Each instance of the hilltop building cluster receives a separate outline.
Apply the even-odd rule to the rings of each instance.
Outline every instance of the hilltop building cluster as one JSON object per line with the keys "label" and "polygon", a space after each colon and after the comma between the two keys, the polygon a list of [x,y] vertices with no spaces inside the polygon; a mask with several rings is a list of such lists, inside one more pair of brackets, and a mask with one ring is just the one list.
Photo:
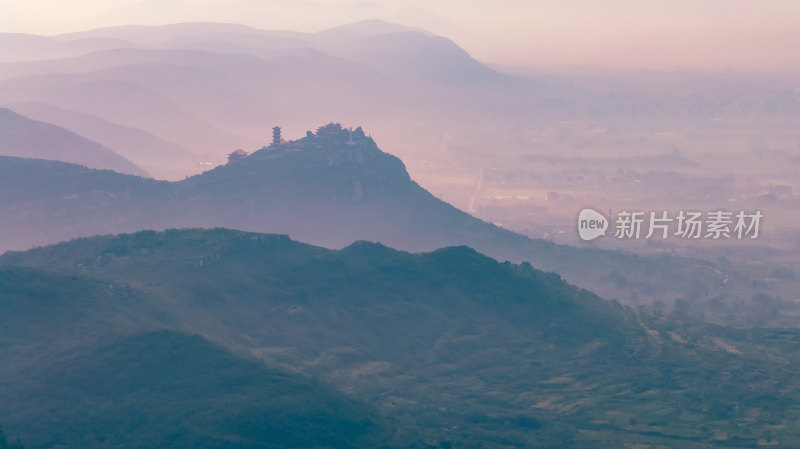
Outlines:
{"label": "hilltop building cluster", "polygon": [[[318,128],[315,132],[307,131],[305,137],[295,140],[288,141],[282,138],[282,130],[280,126],[273,126],[272,131],[272,139],[269,145],[263,147],[259,150],[273,154],[277,152],[296,152],[308,150],[322,150],[329,159],[331,165],[349,161],[363,163],[368,155],[381,152],[370,136],[366,135],[361,127],[354,128],[345,128],[339,123],[329,123]],[[240,148],[228,155],[228,163],[241,161],[250,155]]]}

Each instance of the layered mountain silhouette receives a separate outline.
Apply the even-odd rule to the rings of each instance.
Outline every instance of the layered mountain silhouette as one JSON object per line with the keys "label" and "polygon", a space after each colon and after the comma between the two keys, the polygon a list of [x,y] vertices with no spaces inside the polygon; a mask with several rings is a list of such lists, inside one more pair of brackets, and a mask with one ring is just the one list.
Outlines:
{"label": "layered mountain silhouette", "polygon": [[[336,249],[358,240],[376,241],[395,248],[413,251],[432,250],[443,246],[467,245],[500,260],[528,261],[538,268],[559,273],[572,282],[611,298],[636,296],[666,299],[717,289],[723,275],[699,262],[667,257],[641,257],[605,251],[567,247],[525,237],[481,221],[436,198],[410,179],[401,160],[383,152],[360,128],[352,131],[331,123],[301,139],[268,146],[247,156],[180,182],[163,182],[50,161],[0,158],[0,200],[6,224],[0,235],[0,249],[23,249],[82,236],[182,227],[225,227],[250,231],[286,233],[299,240]],[[617,281],[620,275],[627,277],[624,286]]]}
{"label": "layered mountain silhouette", "polygon": [[[153,160],[151,148],[139,149],[110,144],[126,140],[127,133],[112,134],[109,123],[121,129],[133,129],[198,155],[198,161],[217,163],[224,161],[224,155],[238,148],[254,148],[268,140],[264,134],[265,124],[279,122],[294,134],[332,117],[365,124],[390,136],[398,125],[422,122],[426,131],[421,136],[440,131],[443,117],[463,116],[463,109],[477,111],[490,105],[493,112],[504,108],[487,102],[482,94],[520,85],[519,81],[497,72],[476,61],[453,42],[422,30],[371,20],[314,33],[265,31],[234,24],[190,23],[152,27],[136,26],[115,27],[40,39],[33,36],[0,35],[0,43],[25,41],[30,53],[43,55],[36,60],[21,58],[0,64],[0,106],[36,105],[25,110],[34,119],[49,121],[55,109],[100,118],[106,123],[84,121],[75,127],[59,112],[57,124],[110,146],[155,176],[175,180],[203,171],[201,165],[188,166],[180,160],[162,159],[161,170]],[[416,146],[436,146],[437,138],[411,139]],[[76,55],[77,42],[88,49]],[[51,56],[59,47],[65,49],[62,56]]]}
{"label": "layered mountain silhouette", "polygon": [[70,40],[64,40],[56,38],[22,33],[0,33],[0,63],[15,61],[31,61],[55,58],[61,58],[81,55],[90,52],[131,45],[131,43],[116,39],[99,37],[80,37]]}
{"label": "layered mountain silhouette", "polygon": [[[10,103],[13,110],[20,114],[62,127],[75,133],[112,149],[117,153],[130,160],[135,158],[138,166],[142,167],[149,175],[157,179],[179,180],[185,178],[187,174],[203,169],[202,163],[208,158],[142,130],[120,125],[98,116],[36,102]],[[57,155],[48,159],[58,159]]]}
{"label": "layered mountain silhouette", "polygon": [[[702,82],[697,89],[670,96],[659,90],[601,79],[542,77],[522,80],[499,72],[477,61],[452,41],[419,29],[378,21],[367,21],[312,33],[260,30],[241,25],[214,23],[185,23],[157,26],[121,26],[48,37],[0,33],[0,108],[33,103],[103,119],[71,128],[66,120],[53,122],[110,147],[158,178],[175,180],[201,172],[204,165],[165,158],[156,172],[151,151],[111,145],[125,139],[126,131],[111,137],[109,123],[121,130],[135,130],[155,139],[164,150],[185,149],[198,156],[194,161],[218,164],[236,148],[254,148],[268,140],[264,124],[280,123],[295,134],[332,118],[366,125],[399,155],[416,166],[430,157],[453,160],[441,145],[445,135],[458,136],[457,154],[476,169],[482,156],[494,155],[500,146],[511,159],[530,150],[531,141],[523,136],[531,126],[557,126],[562,121],[593,121],[626,120],[632,114],[663,121],[665,116],[686,115],[699,120],[728,114],[759,113],[747,97],[757,92],[774,113],[795,115],[800,104],[780,86],[757,86],[726,79]],[[23,111],[32,118],[49,122],[45,108]],[[702,87],[722,83],[727,87],[717,90]],[[414,129],[413,133],[401,133],[397,129]]]}
{"label": "layered mountain silhouette", "polygon": [[[292,241],[288,237],[218,229],[192,229],[86,238],[0,257],[0,376],[0,419],[8,433],[35,447],[107,447],[149,445],[169,447],[438,447],[469,445],[531,447],[589,447],[612,442],[617,446],[640,444],[681,448],[730,446],[718,439],[722,432],[737,446],[754,446],[761,439],[791,447],[792,431],[781,426],[797,420],[797,332],[788,330],[736,330],[701,324],[679,314],[654,318],[605,300],[525,264],[500,263],[463,246],[414,255],[362,240],[335,251]],[[305,376],[329,382],[351,397],[345,398]]]}
{"label": "layered mountain silhouette", "polygon": [[0,155],[31,158],[59,160],[84,165],[91,168],[110,169],[118,172],[143,176],[148,176],[142,169],[107,147],[78,135],[58,126],[30,119],[6,108],[0,108]]}

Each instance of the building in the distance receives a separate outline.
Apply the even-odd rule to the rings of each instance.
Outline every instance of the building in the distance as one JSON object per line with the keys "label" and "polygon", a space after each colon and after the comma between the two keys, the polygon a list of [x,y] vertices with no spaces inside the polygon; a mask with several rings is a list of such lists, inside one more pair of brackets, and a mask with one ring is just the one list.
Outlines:
{"label": "building in the distance", "polygon": [[228,155],[228,162],[234,162],[245,158],[248,154],[247,152],[241,149],[237,149],[237,150],[233,152]]}
{"label": "building in the distance", "polygon": [[273,134],[272,145],[279,145],[281,142],[281,129],[278,125],[272,128]]}

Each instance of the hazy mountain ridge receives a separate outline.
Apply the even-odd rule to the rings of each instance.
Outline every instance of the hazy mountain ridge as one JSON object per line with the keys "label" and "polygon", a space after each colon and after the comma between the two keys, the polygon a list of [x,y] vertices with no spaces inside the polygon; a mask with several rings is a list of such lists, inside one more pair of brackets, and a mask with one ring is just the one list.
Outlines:
{"label": "hazy mountain ridge", "polygon": [[[313,33],[259,30],[234,24],[186,23],[148,27],[140,26],[115,27],[47,38],[43,41],[85,42],[86,52],[66,52],[55,59],[1,64],[0,92],[5,104],[36,102],[98,116],[117,125],[137,129],[199,155],[194,164],[165,160],[169,167],[153,168],[152,159],[127,150],[124,155],[152,174],[167,173],[172,181],[200,172],[202,168],[224,162],[224,155],[238,148],[256,148],[269,140],[265,126],[276,122],[295,135],[332,117],[367,126],[416,171],[436,163],[438,175],[490,166],[500,147],[508,154],[501,165],[516,165],[516,159],[531,150],[581,156],[592,150],[650,153],[655,145],[660,152],[683,148],[684,117],[697,124],[719,119],[781,116],[782,124],[799,107],[798,99],[784,81],[769,84],[720,77],[679,82],[665,91],[658,78],[643,83],[630,81],[631,75],[535,76],[524,79],[503,74],[477,61],[455,43],[422,30],[378,21],[367,21]],[[444,189],[450,202],[461,205],[457,188],[433,177],[425,177],[426,187]],[[655,121],[655,131],[640,136],[640,120]],[[101,131],[86,130],[68,129],[96,140]]]}
{"label": "hazy mountain ridge", "polygon": [[119,125],[97,116],[35,102],[23,102],[21,103],[9,103],[10,108],[27,116],[33,116],[43,121],[69,129],[78,134],[100,143],[124,156],[137,159],[152,177],[159,179],[177,180],[182,179],[189,173],[197,171],[204,156],[195,154],[184,148],[141,130]]}
{"label": "hazy mountain ridge", "polygon": [[0,154],[6,156],[59,160],[84,165],[91,168],[102,169],[111,169],[121,173],[133,174],[140,176],[149,176],[142,169],[124,157],[110,149],[96,142],[92,141],[58,126],[52,124],[30,119],[6,108],[0,108]]}
{"label": "hazy mountain ridge", "polygon": [[[798,332],[781,330],[738,330],[705,325],[678,314],[653,318],[599,298],[529,266],[499,263],[468,248],[456,247],[423,254],[403,253],[374,243],[357,242],[337,252],[292,241],[289,237],[219,230],[174,230],[80,239],[30,251],[1,255],[0,330],[16,322],[32,331],[0,348],[15,355],[19,368],[39,355],[29,350],[61,336],[62,346],[96,338],[106,340],[119,330],[96,323],[123,321],[123,332],[166,327],[203,335],[242,355],[320,377],[376,407],[394,421],[403,441],[418,430],[428,442],[490,447],[618,447],[633,443],[688,448],[700,443],[717,448],[754,444],[761,438],[787,448],[796,443],[791,430],[775,430],[774,423],[792,423],[800,414],[795,404]],[[52,279],[50,289],[35,294],[21,275]],[[40,334],[24,323],[38,316],[51,316]],[[59,303],[71,303],[72,320],[57,320]],[[84,313],[102,303],[103,314]],[[2,370],[13,385],[19,375]],[[774,398],[776,388],[783,392],[783,399]],[[56,356],[61,352],[52,348],[44,353]],[[715,439],[722,431],[728,439]]]}
{"label": "hazy mountain ridge", "polygon": [[389,33],[365,37],[323,47],[332,53],[368,66],[412,88],[432,82],[437,89],[460,87],[469,87],[485,90],[491,89],[510,90],[514,87],[521,87],[522,80],[496,71],[471,58],[468,53],[448,39],[438,36],[431,36],[415,31],[401,31],[393,33]]}
{"label": "hazy mountain ridge", "polygon": [[[143,129],[168,141],[188,142],[193,151],[200,154],[212,147],[218,148],[251,141],[237,139],[231,134],[219,129],[176,103],[168,96],[144,86],[138,82],[105,76],[101,73],[90,72],[86,74],[47,74],[4,81],[0,87],[6,102],[37,102],[99,116],[118,124]],[[189,68],[175,67],[187,74]],[[205,141],[204,145],[192,145]],[[174,76],[169,78],[175,82]],[[144,70],[148,67],[138,67]]]}
{"label": "hazy mountain ridge", "polygon": [[[500,88],[511,79],[480,64],[452,42],[420,30],[382,22],[368,22],[349,25],[316,33],[294,33],[257,30],[228,24],[193,23],[148,27],[116,27],[48,39],[70,42],[74,39],[124,39],[128,44],[113,48],[100,47],[80,55],[68,53],[61,59],[2,63],[0,88],[6,105],[22,102],[37,102],[99,116],[122,126],[139,129],[197,153],[209,155],[207,160],[215,164],[222,162],[223,155],[238,148],[249,148],[268,140],[263,134],[264,123],[279,122],[296,133],[331,116],[392,129],[391,124],[407,123],[408,112],[430,122],[434,110],[450,110],[455,99],[451,89],[440,92],[454,72],[476,94]],[[339,51],[329,51],[330,45],[338,45]],[[66,94],[64,90],[79,92],[79,96]],[[200,170],[184,170],[184,174],[194,174]],[[139,158],[127,155],[141,165]],[[149,115],[156,120],[142,120]],[[161,97],[160,105],[153,96]],[[376,39],[379,45],[368,43]]]}
{"label": "hazy mountain ridge", "polygon": [[11,62],[22,62],[46,59],[70,57],[107,49],[131,46],[130,42],[111,38],[99,37],[76,39],[68,42],[52,37],[20,33],[0,33],[0,55],[0,63]]}
{"label": "hazy mountain ridge", "polygon": [[[429,250],[452,245],[467,245],[501,260],[529,261],[538,268],[559,273],[572,282],[612,299],[620,292],[634,292],[638,295],[657,295],[662,300],[720,289],[723,276],[707,264],[667,256],[647,258],[588,248],[579,249],[526,238],[477,219],[437,199],[410,179],[401,160],[382,152],[373,141],[360,130],[350,131],[332,123],[305,138],[262,149],[247,157],[177,183],[158,182],[51,163],[0,158],[1,183],[21,189],[23,194],[2,196],[0,200],[12,220],[0,240],[0,248],[20,249],[81,236],[177,227],[224,227],[249,231],[286,233],[299,240],[338,249],[356,240],[378,241],[392,247],[414,251]],[[618,283],[619,272],[628,278],[624,286]],[[677,278],[685,280],[681,285],[672,281]]]}

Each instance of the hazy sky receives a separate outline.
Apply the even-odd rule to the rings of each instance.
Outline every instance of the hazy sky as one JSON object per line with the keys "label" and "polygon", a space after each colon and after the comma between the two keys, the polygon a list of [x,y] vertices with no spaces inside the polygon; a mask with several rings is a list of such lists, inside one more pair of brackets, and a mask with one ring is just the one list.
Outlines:
{"label": "hazy sky", "polygon": [[75,0],[0,0],[0,31],[51,34],[126,23],[157,24],[199,20],[237,22],[261,28],[313,31],[357,20],[378,18],[426,28],[449,37],[483,61],[506,64],[546,66],[590,66],[606,68],[667,69],[724,69],[774,71],[800,71],[800,0],[491,0],[379,0],[358,2],[330,0]]}

